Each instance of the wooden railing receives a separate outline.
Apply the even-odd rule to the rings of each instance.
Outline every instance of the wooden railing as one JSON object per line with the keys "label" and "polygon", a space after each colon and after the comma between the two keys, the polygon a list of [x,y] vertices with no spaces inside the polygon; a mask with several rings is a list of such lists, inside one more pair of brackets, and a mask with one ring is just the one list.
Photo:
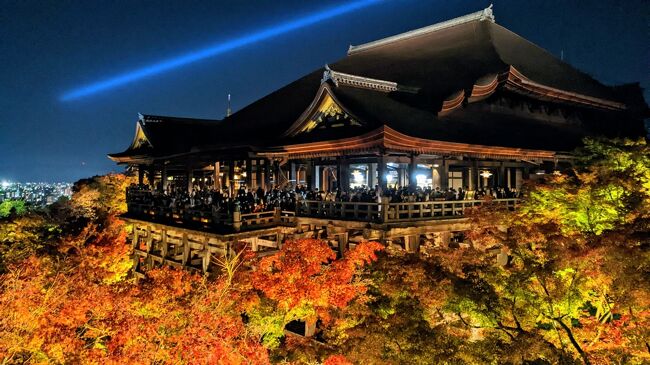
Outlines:
{"label": "wooden railing", "polygon": [[[394,222],[418,220],[426,220],[439,218],[462,217],[466,209],[484,204],[485,200],[466,200],[444,201],[390,203],[385,199],[380,203],[315,201],[309,200],[298,202],[297,216],[376,222]],[[514,209],[518,203],[518,199],[493,199],[492,202],[505,205],[509,208]]]}
{"label": "wooden railing", "polygon": [[305,200],[297,203],[297,216],[314,217],[336,219],[345,219],[361,221],[376,221],[380,216],[380,204],[376,203],[358,202],[341,202],[319,201]]}
{"label": "wooden railing", "polygon": [[[458,200],[456,201],[439,201],[421,202],[393,203],[387,204],[387,216],[388,221],[400,221],[425,220],[439,218],[459,217],[464,215],[466,209],[484,204],[486,200]],[[515,209],[519,199],[492,199],[493,203],[504,205],[509,208]]]}
{"label": "wooden railing", "polygon": [[[128,202],[128,212],[133,215],[163,222],[171,222],[176,224],[197,226],[206,228],[229,227],[236,231],[266,227],[281,224],[294,224],[296,216],[305,217],[384,223],[439,219],[460,218],[464,216],[466,209],[484,204],[486,200],[467,200],[389,203],[385,197],[381,203],[355,202],[341,202],[302,200],[297,203],[295,211],[282,210],[278,208],[270,211],[243,214],[237,210],[231,214],[221,211],[212,211],[204,209],[180,208],[175,209],[155,206],[151,203],[133,202]],[[490,202],[503,205],[510,209],[516,209],[519,199],[494,199]]]}

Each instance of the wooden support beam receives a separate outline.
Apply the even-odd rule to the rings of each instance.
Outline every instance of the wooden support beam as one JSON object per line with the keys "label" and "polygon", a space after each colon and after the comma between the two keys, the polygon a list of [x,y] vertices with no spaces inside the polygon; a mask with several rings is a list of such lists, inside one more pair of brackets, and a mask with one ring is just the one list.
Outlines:
{"label": "wooden support beam", "polygon": [[155,190],[155,176],[156,174],[155,167],[154,165],[150,165],[148,169],[148,174],[147,172],[149,187],[150,185],[151,190]]}
{"label": "wooden support beam", "polygon": [[213,178],[213,188],[217,191],[221,191],[222,187],[221,176],[221,163],[218,161],[214,163]]}
{"label": "wooden support beam", "polygon": [[312,337],[315,335],[316,329],[316,320],[314,319],[309,319],[305,321],[305,331],[304,336],[307,337]]}
{"label": "wooden support beam", "polygon": [[378,157],[377,161],[378,181],[379,179],[378,184],[383,192],[387,190],[387,181],[386,176],[387,172],[386,165],[386,155],[382,155]]}
{"label": "wooden support beam", "polygon": [[315,179],[315,165],[313,160],[308,160],[305,167],[305,182],[309,191],[314,189],[316,180]]}
{"label": "wooden support beam", "polygon": [[373,188],[377,185],[377,164],[375,163],[368,163],[367,178],[368,187]]}
{"label": "wooden support beam", "polygon": [[503,162],[502,161],[497,172],[497,179],[495,179],[496,183],[497,183],[497,187],[502,187],[506,186],[506,170]]}
{"label": "wooden support beam", "polygon": [[161,167],[161,186],[160,184],[161,192],[163,192],[163,193],[167,191],[168,182],[167,169],[166,165],[163,163]]}
{"label": "wooden support beam", "polygon": [[141,164],[142,165],[138,165],[138,185],[142,186],[144,182],[145,167]]}
{"label": "wooden support beam", "polygon": [[182,255],[182,265],[185,266],[188,264],[191,252],[190,247],[188,240],[188,236],[187,233],[183,233],[182,238],[182,246],[183,250]]}
{"label": "wooden support beam", "polygon": [[324,190],[324,188],[322,185],[321,176],[321,166],[314,163],[313,167],[312,184],[312,189],[319,190]]}
{"label": "wooden support beam", "polygon": [[348,243],[348,239],[349,237],[348,232],[346,232],[338,235],[338,249],[339,255],[340,257],[344,257],[347,250]]}
{"label": "wooden support beam", "polygon": [[240,207],[238,204],[235,204],[235,209],[233,213],[233,228],[235,232],[239,232],[241,229],[242,223]]}
{"label": "wooden support beam", "polygon": [[162,258],[166,260],[168,252],[169,251],[169,247],[167,239],[167,232],[164,228],[161,233],[161,250],[160,248]]}
{"label": "wooden support beam", "polygon": [[404,237],[405,243],[405,248],[407,252],[411,253],[415,253],[419,252],[420,244],[419,239],[419,235],[409,235],[411,236],[406,236]]}
{"label": "wooden support beam", "polygon": [[443,158],[441,166],[440,167],[440,172],[441,190],[445,190],[449,188],[449,164],[447,160]]}
{"label": "wooden support beam", "polygon": [[153,246],[153,245],[152,226],[147,226],[146,231],[147,231],[146,246],[146,251],[147,253],[151,253]]}
{"label": "wooden support beam", "polygon": [[271,183],[272,173],[271,162],[269,159],[265,159],[264,162],[264,189],[267,191],[271,189]]}
{"label": "wooden support beam", "polygon": [[134,224],[133,227],[133,235],[132,246],[134,249],[138,247],[139,235],[139,228],[137,224]]}
{"label": "wooden support beam", "polygon": [[229,193],[230,197],[233,197],[235,193],[235,177],[236,161],[231,159],[229,162],[229,169],[228,174],[229,180],[229,184],[228,189],[229,187]]}
{"label": "wooden support beam", "polygon": [[190,195],[193,190],[193,185],[194,173],[193,168],[189,167],[188,166],[186,174],[187,180],[187,191]]}
{"label": "wooden support beam", "polygon": [[203,251],[202,252],[202,269],[204,273],[208,272],[210,266],[211,260],[211,253],[209,249],[208,244],[209,238],[205,238]]}
{"label": "wooden support beam", "polygon": [[417,157],[414,153],[410,157],[408,173],[408,184],[409,190],[414,193],[417,187],[417,177],[416,179],[417,171]]}
{"label": "wooden support beam", "polygon": [[472,184],[471,189],[475,191],[479,190],[480,186],[479,184],[480,178],[480,173],[478,163],[478,161],[474,159],[473,161],[472,159],[472,163],[471,180],[470,178],[471,184]]}
{"label": "wooden support beam", "polygon": [[252,160],[250,159],[245,160],[246,166],[246,180],[245,178],[247,188],[250,192],[253,188],[253,173]]}
{"label": "wooden support beam", "polygon": [[258,159],[254,161],[256,162],[255,166],[256,188],[260,188],[260,187],[264,188],[263,169],[262,162],[264,161],[260,159]]}
{"label": "wooden support beam", "polygon": [[291,162],[290,163],[290,169],[289,174],[290,186],[292,187],[296,187],[298,183],[297,171],[297,167],[295,162],[293,161]]}

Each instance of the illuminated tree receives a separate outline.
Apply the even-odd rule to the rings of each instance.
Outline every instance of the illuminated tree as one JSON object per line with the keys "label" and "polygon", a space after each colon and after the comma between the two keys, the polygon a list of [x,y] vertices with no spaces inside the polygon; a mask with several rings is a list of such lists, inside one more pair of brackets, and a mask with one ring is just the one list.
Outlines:
{"label": "illuminated tree", "polygon": [[25,201],[21,200],[7,200],[0,202],[0,219],[10,217],[11,214],[18,216],[24,214],[26,211]]}
{"label": "illuminated tree", "polygon": [[320,320],[324,326],[330,324],[331,312],[346,306],[354,299],[366,292],[366,283],[358,278],[359,269],[376,259],[375,251],[383,250],[383,246],[375,242],[360,243],[353,249],[347,252],[345,257],[335,261],[337,255],[326,242],[313,239],[301,239],[286,242],[278,254],[261,259],[252,277],[253,287],[261,292],[261,301],[248,311],[251,321],[251,326],[261,337],[265,344],[271,347],[277,347],[285,326],[289,322],[297,320],[313,322]]}
{"label": "illuminated tree", "polygon": [[489,206],[479,210],[473,218],[477,228],[469,235],[477,247],[483,242],[501,246],[510,256],[509,265],[502,267],[488,261],[480,265],[469,263],[464,265],[465,274],[455,287],[455,295],[446,309],[457,313],[462,323],[469,328],[489,329],[500,332],[514,344],[522,336],[538,339],[539,346],[552,345],[543,357],[566,361],[566,357],[574,354],[586,362],[641,362],[648,357],[647,344],[641,339],[648,336],[650,257],[648,252],[650,193],[650,151],[644,142],[620,142],[586,141],[580,165],[573,171],[561,176],[552,176],[546,181],[531,187],[528,197],[517,212],[494,213],[495,208]]}

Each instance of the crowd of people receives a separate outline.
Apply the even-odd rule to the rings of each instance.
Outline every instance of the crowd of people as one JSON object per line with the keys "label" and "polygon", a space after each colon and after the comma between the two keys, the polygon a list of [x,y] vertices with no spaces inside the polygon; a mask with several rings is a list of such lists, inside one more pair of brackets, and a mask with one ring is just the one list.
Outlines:
{"label": "crowd of people", "polygon": [[517,198],[521,195],[517,189],[503,188],[493,188],[481,189],[474,191],[467,188],[450,189],[430,188],[391,187],[383,190],[378,186],[371,188],[364,186],[350,189],[346,191],[340,190],[329,192],[309,188],[303,185],[291,186],[284,188],[274,187],[267,190],[260,187],[256,189],[249,189],[242,187],[231,196],[227,190],[216,190],[205,187],[195,186],[190,192],[184,187],[169,187],[165,192],[153,191],[147,186],[132,185],[127,191],[127,201],[135,203],[142,203],[174,210],[181,209],[210,210],[214,214],[223,213],[230,214],[237,209],[243,214],[272,211],[276,208],[286,210],[295,211],[298,204],[305,201],[354,202],[379,203],[382,197],[386,197],[389,203],[470,200],[479,200],[489,196],[496,199]]}

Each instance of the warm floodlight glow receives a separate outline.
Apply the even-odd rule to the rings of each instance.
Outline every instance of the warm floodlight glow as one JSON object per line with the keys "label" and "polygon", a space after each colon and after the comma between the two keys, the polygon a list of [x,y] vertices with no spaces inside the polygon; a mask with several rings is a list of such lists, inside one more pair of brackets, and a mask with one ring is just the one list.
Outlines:
{"label": "warm floodlight glow", "polygon": [[492,174],[490,171],[486,170],[485,170],[481,172],[480,175],[481,176],[485,178],[489,178],[493,175]]}
{"label": "warm floodlight glow", "polygon": [[177,57],[164,60],[145,67],[71,90],[63,95],[60,100],[69,101],[133,82],[140,79],[221,54],[231,50],[264,40],[326,20],[334,17],[366,7],[380,2],[382,0],[358,0],[310,14],[304,17],[279,24],[237,38],[212,45]]}
{"label": "warm floodlight glow", "polygon": [[364,178],[361,172],[357,170],[354,170],[352,173],[354,181],[354,182],[358,183],[362,183],[364,180]]}

